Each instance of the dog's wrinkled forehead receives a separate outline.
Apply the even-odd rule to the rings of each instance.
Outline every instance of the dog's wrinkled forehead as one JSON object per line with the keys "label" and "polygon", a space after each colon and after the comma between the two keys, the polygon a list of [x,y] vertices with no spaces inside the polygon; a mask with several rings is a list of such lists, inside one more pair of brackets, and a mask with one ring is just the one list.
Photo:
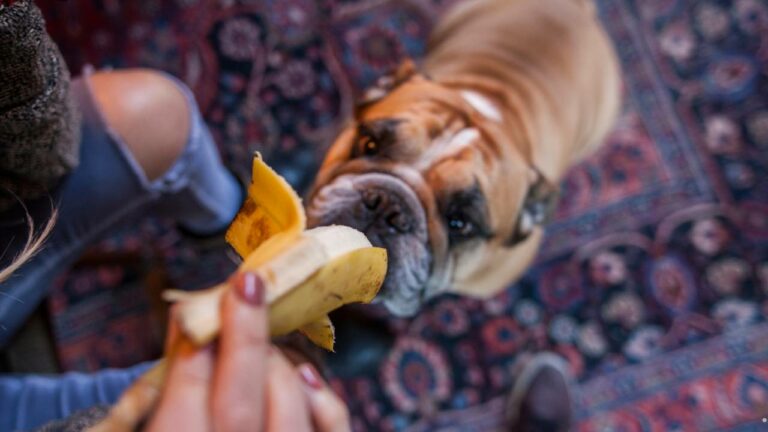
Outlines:
{"label": "dog's wrinkled forehead", "polygon": [[454,92],[447,92],[445,88],[431,82],[420,76],[416,76],[410,80],[396,87],[381,97],[359,105],[356,115],[358,120],[391,117],[396,118],[437,115],[443,116],[449,113],[455,116],[460,116],[468,119],[470,115],[470,107]]}
{"label": "dog's wrinkled forehead", "polygon": [[367,157],[372,161],[379,160],[386,163],[396,163],[420,174],[433,190],[447,193],[458,193],[476,186],[486,194],[495,193],[497,188],[490,192],[490,184],[503,180],[497,167],[494,149],[502,146],[493,135],[487,133],[487,127],[475,118],[479,115],[461,97],[458,91],[449,91],[419,80],[414,80],[399,86],[383,98],[360,112],[355,124],[357,129],[353,144],[352,157]]}
{"label": "dog's wrinkled forehead", "polygon": [[502,118],[498,108],[489,99],[478,93],[470,90],[455,90],[432,81],[419,74],[413,74],[405,81],[383,87],[375,87],[369,90],[357,107],[356,115],[357,119],[376,117],[398,117],[418,115],[430,116],[459,117],[467,123],[471,123],[473,119],[477,121],[479,117],[484,117],[483,121],[501,122]]}
{"label": "dog's wrinkled forehead", "polygon": [[465,89],[456,91],[433,81],[418,71],[412,61],[406,60],[393,73],[380,77],[374,84],[366,90],[358,101],[357,110],[358,116],[367,109],[376,104],[390,105],[395,104],[400,108],[416,105],[438,105],[443,110],[451,110],[460,112],[467,117],[477,114],[492,122],[501,122],[503,118],[498,106],[489,98],[478,92],[469,89]]}
{"label": "dog's wrinkled forehead", "polygon": [[393,143],[399,144],[395,150],[407,152],[393,155],[393,159],[411,163],[418,159],[419,163],[414,167],[421,171],[430,167],[439,157],[458,153],[485,138],[477,124],[478,112],[465,99],[460,92],[448,89],[417,75],[394,88],[377,100],[362,105],[357,114],[358,136],[369,136],[387,148]]}
{"label": "dog's wrinkled forehead", "polygon": [[422,171],[446,156],[457,154],[474,145],[510,148],[497,142],[497,138],[506,139],[500,134],[489,133],[489,129],[498,129],[502,121],[502,115],[495,103],[485,96],[472,90],[452,88],[431,80],[412,69],[410,63],[406,63],[395,74],[382,78],[363,98],[356,113],[358,136],[368,136],[387,147],[393,142],[401,144],[398,149],[408,152],[418,152],[418,156],[411,154],[396,154],[392,159],[408,162],[419,160],[415,167]]}
{"label": "dog's wrinkled forehead", "polygon": [[[463,193],[474,187],[494,210],[490,212],[497,218],[491,225],[499,230],[498,234],[508,248],[527,238],[534,227],[542,224],[551,211],[556,188],[547,181],[531,163],[531,156],[524,145],[514,142],[516,134],[510,134],[497,101],[469,86],[446,85],[432,80],[416,71],[411,63],[407,62],[393,74],[382,78],[363,98],[356,112],[356,130],[352,135],[351,159],[362,158],[409,166],[422,174],[438,196],[443,192],[450,196]],[[492,162],[502,160],[502,164]]]}

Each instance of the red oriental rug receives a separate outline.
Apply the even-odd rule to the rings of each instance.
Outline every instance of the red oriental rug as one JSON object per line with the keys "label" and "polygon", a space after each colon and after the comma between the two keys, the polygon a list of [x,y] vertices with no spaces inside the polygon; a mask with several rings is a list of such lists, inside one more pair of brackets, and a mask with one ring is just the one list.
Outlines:
{"label": "red oriental rug", "polygon": [[[768,4],[759,0],[598,0],[599,12],[620,54],[624,72],[626,100],[622,116],[606,148],[573,171],[564,184],[563,202],[537,263],[522,280],[497,298],[482,302],[448,296],[436,300],[413,320],[385,320],[400,335],[394,348],[377,372],[334,382],[350,404],[356,430],[421,430],[488,431],[499,425],[504,396],[514,377],[511,370],[519,355],[550,349],[566,356],[578,381],[578,431],[762,431],[768,410],[768,40]],[[84,64],[156,67],[178,75],[193,88],[227,163],[237,170],[247,169],[251,152],[257,149],[298,188],[306,188],[329,141],[350,109],[356,93],[407,55],[420,57],[432,22],[450,2],[437,0],[184,0],[166,1],[71,0],[41,2],[51,31],[75,72]],[[132,271],[100,267],[73,272],[51,296],[62,362],[73,370],[125,365],[156,354],[157,344],[147,339],[141,318],[151,307]],[[112,238],[99,247],[120,250],[151,244],[153,257],[162,260],[176,286],[190,288],[224,275],[228,267],[189,246],[159,220]]]}

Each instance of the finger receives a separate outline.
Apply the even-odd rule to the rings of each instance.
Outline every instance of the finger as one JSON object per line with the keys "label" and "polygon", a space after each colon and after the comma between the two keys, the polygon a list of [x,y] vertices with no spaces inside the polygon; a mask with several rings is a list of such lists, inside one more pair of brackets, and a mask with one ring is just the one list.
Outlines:
{"label": "finger", "polygon": [[178,340],[183,336],[179,327],[178,317],[180,304],[176,303],[171,305],[168,311],[168,318],[165,342],[164,345],[164,351],[166,356],[174,350]]}
{"label": "finger", "polygon": [[213,421],[216,431],[235,432],[261,430],[263,424],[265,376],[269,338],[266,308],[264,302],[264,284],[254,273],[243,273],[235,277],[233,288],[225,293],[222,303],[222,330],[220,335],[218,362],[215,370],[212,405],[213,413]]}
{"label": "finger", "polygon": [[285,431],[306,432],[312,431],[311,421],[309,409],[301,380],[297,372],[284,356],[275,349],[271,349],[267,365],[268,375],[267,373],[266,416],[266,432],[281,432]]}
{"label": "finger", "polygon": [[187,432],[201,432],[210,430],[211,423],[208,409],[209,399],[209,387],[211,383],[213,363],[213,347],[197,348],[190,341],[180,340],[169,370],[164,391],[162,395],[156,412],[150,421],[148,430],[155,431],[183,430]]}
{"label": "finger", "polygon": [[323,380],[315,367],[309,363],[304,363],[297,368],[304,384],[305,391],[308,397],[310,412],[316,432],[351,432],[349,413],[346,405],[331,389]]}

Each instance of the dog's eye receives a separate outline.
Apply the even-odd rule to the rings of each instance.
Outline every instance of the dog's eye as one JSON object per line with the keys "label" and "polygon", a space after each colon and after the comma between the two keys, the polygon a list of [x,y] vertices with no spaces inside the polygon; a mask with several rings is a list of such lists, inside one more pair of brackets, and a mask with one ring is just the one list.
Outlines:
{"label": "dog's eye", "polygon": [[485,197],[476,181],[474,185],[468,189],[456,191],[438,201],[443,215],[449,242],[452,246],[468,241],[481,240],[488,240],[494,237],[487,215],[487,206]]}
{"label": "dog's eye", "polygon": [[365,122],[358,124],[353,155],[357,157],[362,156],[370,157],[375,156],[384,156],[388,149],[394,145],[397,139],[397,127],[401,120],[395,119],[379,119]]}
{"label": "dog's eye", "polygon": [[464,240],[477,236],[478,232],[477,225],[470,220],[467,216],[459,213],[455,213],[448,216],[447,221],[449,236],[452,242]]}
{"label": "dog's eye", "polygon": [[372,156],[378,153],[379,149],[379,145],[374,137],[364,133],[361,133],[358,139],[358,147],[364,156]]}

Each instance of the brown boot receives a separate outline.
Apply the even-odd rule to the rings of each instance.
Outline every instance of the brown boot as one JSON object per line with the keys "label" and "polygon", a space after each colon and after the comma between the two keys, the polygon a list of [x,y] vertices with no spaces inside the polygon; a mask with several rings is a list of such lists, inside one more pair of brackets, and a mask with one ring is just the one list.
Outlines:
{"label": "brown boot", "polygon": [[550,353],[539,353],[525,363],[510,393],[507,405],[508,431],[513,432],[566,432],[570,430],[572,419],[572,399],[567,364],[562,358]]}

